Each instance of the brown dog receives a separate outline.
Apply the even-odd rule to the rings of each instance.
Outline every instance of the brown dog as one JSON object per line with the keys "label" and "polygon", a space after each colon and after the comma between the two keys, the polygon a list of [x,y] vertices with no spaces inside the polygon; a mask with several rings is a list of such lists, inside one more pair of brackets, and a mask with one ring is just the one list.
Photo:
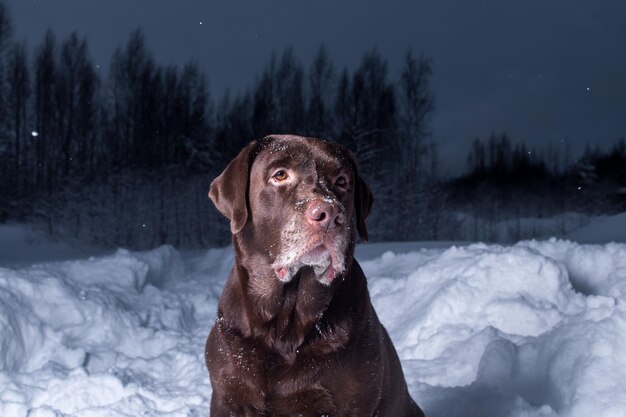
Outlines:
{"label": "brown dog", "polygon": [[208,338],[205,355],[213,389],[211,417],[250,416],[276,417],[283,416],[306,416],[411,417],[424,416],[409,395],[397,354],[371,303],[364,274],[353,256],[354,248],[353,214],[360,237],[367,239],[365,221],[372,204],[371,192],[357,174],[355,161],[345,147],[317,139],[308,139],[295,136],[269,136],[245,147],[212,184],[209,195],[217,207],[230,221],[236,255],[236,263],[228,278],[219,304],[216,322]]}

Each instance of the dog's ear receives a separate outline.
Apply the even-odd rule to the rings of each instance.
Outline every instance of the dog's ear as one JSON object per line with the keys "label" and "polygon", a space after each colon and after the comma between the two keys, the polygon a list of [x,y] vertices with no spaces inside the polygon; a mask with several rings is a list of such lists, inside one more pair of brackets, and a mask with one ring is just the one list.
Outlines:
{"label": "dog's ear", "polygon": [[241,150],[239,154],[231,161],[220,175],[211,183],[210,187],[209,196],[219,211],[230,220],[230,226],[232,234],[240,232],[248,221],[248,200],[249,178],[250,170],[257,147],[257,142],[253,141]]}
{"label": "dog's ear", "polygon": [[373,196],[369,188],[357,173],[355,176],[355,191],[354,200],[356,216],[356,223],[358,232],[362,240],[366,242],[368,241],[368,234],[365,222],[366,219],[370,213],[373,202]]}

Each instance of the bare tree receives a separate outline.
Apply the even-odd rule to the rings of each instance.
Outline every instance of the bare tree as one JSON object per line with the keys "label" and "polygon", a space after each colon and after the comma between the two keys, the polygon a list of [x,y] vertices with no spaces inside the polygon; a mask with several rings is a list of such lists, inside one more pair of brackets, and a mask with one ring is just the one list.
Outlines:
{"label": "bare tree", "polygon": [[[399,96],[400,106],[400,129],[412,150],[411,157],[418,160],[428,153],[428,145],[425,140],[431,136],[430,118],[434,110],[434,98],[430,88],[430,78],[432,74],[432,68],[430,60],[422,56],[418,60],[410,50],[405,57],[404,67],[400,79],[400,91]],[[423,165],[418,162],[418,166]]]}
{"label": "bare tree", "polygon": [[[135,164],[144,165],[145,155],[141,154],[142,134],[142,118],[151,116],[152,109],[148,109],[145,100],[149,93],[146,89],[151,87],[150,82],[154,66],[153,60],[145,45],[145,39],[141,30],[136,30],[131,35],[124,49],[119,48],[113,53],[109,74],[109,85],[111,97],[110,103],[111,107],[109,111],[112,125],[109,132],[113,144],[116,163],[130,165],[132,161]],[[151,114],[143,115],[144,110],[149,110]]]}
{"label": "bare tree", "polygon": [[432,217],[441,213],[440,211],[432,211],[429,206],[433,204],[427,200],[436,197],[431,191],[436,186],[437,178],[436,165],[437,161],[435,144],[431,139],[430,118],[434,110],[434,100],[430,87],[430,78],[433,71],[429,60],[423,57],[416,59],[410,50],[406,55],[404,65],[399,84],[399,135],[401,139],[403,151],[401,161],[404,178],[400,185],[404,191],[403,217],[407,219],[408,226],[403,229],[405,239],[426,239],[432,227],[440,221]]}
{"label": "bare tree", "polygon": [[310,67],[308,76],[309,86],[309,97],[307,111],[307,134],[312,136],[328,138],[332,136],[332,131],[333,121],[331,111],[330,113],[333,91],[335,74],[334,73],[334,68],[325,46],[321,45]]}
{"label": "bare tree", "polygon": [[53,33],[48,31],[41,45],[37,50],[34,61],[34,71],[35,75],[34,86],[35,103],[34,108],[35,125],[37,134],[35,160],[35,185],[37,189],[45,188],[49,190],[52,188],[51,179],[51,169],[53,165],[49,151],[50,144],[55,142],[54,122],[57,116],[54,101],[54,90],[57,76],[56,43]]}
{"label": "bare tree", "polygon": [[12,33],[12,25],[9,16],[8,8],[4,1],[0,1],[0,135],[2,131],[2,125],[1,121],[4,120],[3,114],[5,97],[5,77],[4,73],[5,69],[4,64],[6,61],[7,49]]}
{"label": "bare tree", "polygon": [[85,173],[86,169],[83,165],[87,158],[87,151],[91,146],[92,134],[95,129],[96,106],[95,97],[98,81],[94,68],[88,56],[86,41],[78,38],[77,34],[73,33],[62,45],[60,55],[57,82],[55,86],[58,115],[59,136],[62,153],[62,176],[69,176],[72,165],[75,173],[80,174]]}
{"label": "bare tree", "polygon": [[271,133],[304,133],[304,98],[303,83],[304,73],[291,48],[285,50],[279,61],[273,54],[269,64],[263,72],[254,91],[254,100],[253,123],[255,137],[261,137]]}
{"label": "bare tree", "polygon": [[[11,39],[12,29],[8,8],[5,2],[0,0],[0,193],[6,197],[8,197],[13,186],[10,180],[10,163],[9,150],[11,146],[7,130],[9,129],[8,121],[7,104],[7,78],[5,73],[8,54],[7,48]],[[8,198],[0,198],[0,222],[7,216],[8,202]]]}
{"label": "bare tree", "polygon": [[393,87],[388,79],[387,62],[374,50],[364,55],[362,62],[349,82],[346,71],[340,76],[335,104],[338,124],[337,129],[337,140],[355,153],[360,165],[361,174],[377,197],[377,202],[372,214],[372,235],[382,239],[389,239],[397,237],[397,231],[403,227],[396,219],[385,215],[390,206],[396,203],[399,196],[396,181],[401,180],[396,172],[397,166],[397,158],[400,152],[396,128],[396,100]]}
{"label": "bare tree", "polygon": [[26,139],[28,101],[30,93],[30,83],[27,58],[26,46],[24,42],[19,42],[14,44],[9,53],[8,68],[8,82],[9,86],[8,97],[8,109],[9,115],[12,125],[14,163],[13,168],[15,177],[15,181],[19,189],[23,189],[26,185],[24,182],[24,166],[27,161],[25,154],[28,150]]}
{"label": "bare tree", "polygon": [[304,72],[300,64],[296,58],[292,48],[287,48],[283,54],[275,74],[276,78],[274,84],[274,94],[277,99],[276,106],[278,113],[279,127],[279,131],[304,134],[304,117],[305,103],[303,87]]}
{"label": "bare tree", "polygon": [[253,95],[253,110],[251,123],[254,137],[261,137],[271,133],[276,133],[278,130],[276,98],[274,92],[274,87],[276,68],[276,57],[274,52],[271,57],[270,62],[261,75],[256,85]]}

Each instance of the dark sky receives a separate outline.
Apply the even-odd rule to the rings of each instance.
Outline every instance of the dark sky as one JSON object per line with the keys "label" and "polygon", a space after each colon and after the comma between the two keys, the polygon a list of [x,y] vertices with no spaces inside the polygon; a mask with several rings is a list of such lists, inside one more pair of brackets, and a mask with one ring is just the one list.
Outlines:
{"label": "dark sky", "polygon": [[459,0],[344,0],[340,1],[268,0],[241,1],[171,0],[7,0],[18,36],[27,38],[30,46],[38,45],[48,27],[61,37],[75,31],[88,38],[93,59],[106,71],[113,50],[125,42],[130,32],[137,27],[143,28],[150,48],[160,63],[184,63],[193,58],[204,67],[208,76],[212,95],[218,97],[228,88],[237,91],[250,84],[274,51],[280,52],[290,45],[307,67],[321,42],[325,43],[338,67],[356,68],[364,52],[374,47],[389,61],[390,74],[395,80],[399,74],[403,56],[409,47],[432,58],[434,71],[432,82],[437,109],[432,121],[434,136],[440,144],[445,171],[454,173],[463,168],[468,143],[475,137],[486,137],[492,132],[508,132],[514,141],[524,141],[539,148],[550,146],[565,148],[568,143],[573,156],[589,143],[607,146],[626,135],[626,0],[499,0],[487,1]]}

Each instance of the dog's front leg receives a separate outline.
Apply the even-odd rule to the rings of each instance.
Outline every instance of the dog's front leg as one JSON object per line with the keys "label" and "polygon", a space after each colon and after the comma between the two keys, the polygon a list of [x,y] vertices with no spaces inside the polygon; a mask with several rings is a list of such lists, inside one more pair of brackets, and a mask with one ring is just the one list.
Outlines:
{"label": "dog's front leg", "polygon": [[219,396],[215,393],[213,393],[211,400],[210,413],[210,417],[230,417],[233,415],[227,405],[220,401]]}
{"label": "dog's front leg", "polygon": [[253,407],[238,406],[234,408],[220,399],[219,396],[214,393],[211,398],[210,417],[268,417],[268,415],[260,412]]}

